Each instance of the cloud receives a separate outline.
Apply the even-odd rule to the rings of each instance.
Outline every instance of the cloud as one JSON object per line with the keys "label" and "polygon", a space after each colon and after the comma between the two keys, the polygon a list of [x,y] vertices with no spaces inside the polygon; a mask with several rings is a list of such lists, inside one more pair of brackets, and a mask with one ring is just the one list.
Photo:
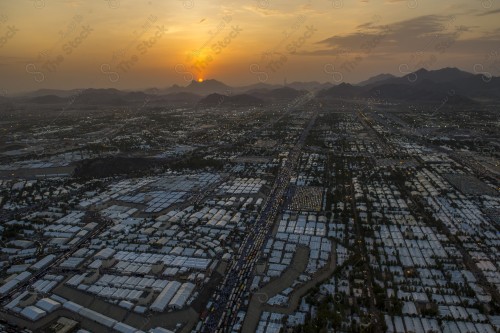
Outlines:
{"label": "cloud", "polygon": [[288,4],[282,8],[278,8],[274,5],[272,9],[269,3],[263,1],[256,1],[255,3],[243,6],[241,8],[248,12],[258,15],[265,18],[273,18],[277,19],[282,18],[290,18],[305,15],[309,17],[314,16],[321,14],[314,10],[313,9],[312,5],[308,3],[304,4],[299,4],[295,6]]}
{"label": "cloud", "polygon": [[500,13],[500,9],[495,9],[497,10],[491,10],[493,11],[484,12],[476,15],[479,16],[484,16],[498,14]]}
{"label": "cloud", "polygon": [[322,49],[304,52],[303,55],[337,55],[342,50],[352,50],[353,53],[374,52],[413,52],[417,50],[429,51],[445,42],[451,43],[450,41],[456,42],[459,35],[469,30],[471,27],[461,27],[460,32],[456,26],[454,16],[427,15],[389,24],[384,24],[378,21],[376,23],[372,21],[357,26],[357,31],[352,33],[341,35],[336,35],[319,41],[315,44],[323,48]]}
{"label": "cloud", "polygon": [[0,56],[0,65],[1,67],[14,65],[17,64],[25,64],[29,59],[24,57],[8,56]]}
{"label": "cloud", "polygon": [[249,12],[256,14],[262,17],[263,17],[286,18],[294,15],[294,13],[280,11],[275,9],[271,9],[265,6],[251,5],[246,5],[242,7],[242,8]]}

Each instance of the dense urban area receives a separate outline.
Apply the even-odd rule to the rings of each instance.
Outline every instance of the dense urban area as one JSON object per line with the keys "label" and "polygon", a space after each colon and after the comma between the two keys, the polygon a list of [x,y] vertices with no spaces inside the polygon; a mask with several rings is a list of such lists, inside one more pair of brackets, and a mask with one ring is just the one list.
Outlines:
{"label": "dense urban area", "polygon": [[253,93],[219,92],[192,103],[184,91],[169,99],[157,92],[126,93],[107,90],[78,91],[71,97],[44,96],[18,97],[2,104],[0,163],[0,321],[1,332],[394,332],[500,333],[500,161],[500,139],[499,102],[471,103],[452,93],[442,93],[432,100],[411,102],[385,98],[381,89],[359,98],[351,93],[355,87],[343,83],[324,90],[295,89],[287,86]]}

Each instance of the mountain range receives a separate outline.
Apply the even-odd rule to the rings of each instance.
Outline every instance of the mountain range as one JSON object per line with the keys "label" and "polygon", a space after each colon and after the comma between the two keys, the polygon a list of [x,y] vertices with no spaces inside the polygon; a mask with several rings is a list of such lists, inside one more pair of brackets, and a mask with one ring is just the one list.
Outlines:
{"label": "mountain range", "polygon": [[327,99],[362,99],[375,98],[380,100],[414,102],[435,102],[447,97],[449,104],[473,104],[491,100],[500,101],[500,77],[488,77],[470,73],[454,68],[445,68],[437,70],[421,69],[415,72],[399,77],[389,74],[380,74],[355,85],[344,83],[337,84],[313,82],[293,82],[285,86],[262,83],[241,87],[232,87],[214,79],[206,80],[202,82],[192,81],[186,86],[175,85],[160,89],[155,88],[142,91],[126,91],[114,89],[83,89],[65,90],[43,89],[13,97],[2,97],[0,105],[25,104],[42,104],[47,105],[69,103],[76,105],[98,105],[107,106],[112,105],[121,106],[149,102],[175,105],[202,106],[256,106],[294,99],[311,91],[315,92],[318,98]]}
{"label": "mountain range", "polygon": [[494,100],[498,101],[500,98],[500,77],[488,77],[481,75],[476,75],[453,68],[445,68],[440,70],[430,71],[423,69],[419,70],[401,77],[386,76],[382,79],[376,79],[376,77],[356,86],[344,83],[317,93],[319,98],[344,98],[348,99],[357,98],[373,98],[387,100],[414,102],[433,102],[440,101],[447,97],[448,103],[473,104],[488,100]]}
{"label": "mountain range", "polygon": [[216,93],[209,95],[202,99],[198,102],[198,106],[203,107],[231,106],[261,106],[265,103],[263,100],[257,97],[247,94],[242,94],[231,96],[230,94],[229,96]]}

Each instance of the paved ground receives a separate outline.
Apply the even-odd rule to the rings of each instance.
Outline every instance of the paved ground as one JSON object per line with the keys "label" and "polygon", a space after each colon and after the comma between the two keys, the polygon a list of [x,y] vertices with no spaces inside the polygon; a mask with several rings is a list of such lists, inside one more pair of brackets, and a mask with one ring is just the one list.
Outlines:
{"label": "paved ground", "polygon": [[195,310],[190,307],[184,310],[155,314],[148,317],[127,310],[86,293],[63,285],[56,288],[55,293],[63,297],[73,300],[74,302],[86,307],[139,329],[147,329],[159,326],[171,329],[175,328],[176,324],[181,323],[186,323],[183,332],[190,332],[193,326],[196,325],[199,315]]}
{"label": "paved ground", "polygon": [[[175,311],[151,315],[147,317],[127,310],[86,293],[63,285],[61,285],[54,290],[55,294],[71,300],[76,303],[105,315],[116,320],[120,321],[139,329],[147,329],[160,326],[165,328],[174,329],[177,323],[181,323],[185,324],[181,332],[191,332],[197,322],[199,315],[192,307],[179,311]],[[4,313],[0,313],[0,318],[5,319],[16,324],[21,327],[25,327],[34,331],[38,331],[60,316],[64,316],[81,322],[82,327],[93,332],[113,332],[105,327],[65,309],[60,308],[38,321],[34,322],[28,321],[23,318]]]}
{"label": "paved ground", "polygon": [[[147,317],[125,309],[88,293],[64,285],[64,281],[54,289],[54,293],[81,305],[139,329],[147,329],[155,327],[164,327],[174,330],[177,324],[182,323],[184,325],[180,333],[187,333],[192,331],[198,321],[199,314],[205,306],[206,300],[220,281],[225,271],[227,266],[226,262],[221,261],[215,270],[214,275],[209,284],[205,286],[200,294],[190,307],[179,311],[174,311],[162,313],[150,313]],[[106,332],[110,331],[106,327],[91,321],[72,312],[61,308],[43,318],[36,322],[31,322],[22,317],[13,316],[0,311],[0,318],[16,324],[20,327],[25,327],[35,331],[39,330],[62,315],[82,323],[82,327],[93,332]]]}
{"label": "paved ground", "polygon": [[22,328],[27,328],[35,332],[41,332],[42,327],[43,328],[53,321],[62,316],[81,322],[81,327],[92,332],[114,332],[103,326],[91,321],[76,314],[75,313],[65,309],[59,309],[36,322],[32,322],[10,314],[0,313],[0,317],[7,320],[8,322],[13,323],[17,325]]}

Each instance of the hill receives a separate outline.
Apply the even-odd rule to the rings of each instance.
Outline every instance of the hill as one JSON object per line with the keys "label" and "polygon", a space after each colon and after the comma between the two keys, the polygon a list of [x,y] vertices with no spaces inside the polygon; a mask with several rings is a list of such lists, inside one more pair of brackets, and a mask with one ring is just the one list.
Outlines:
{"label": "hill", "polygon": [[260,106],[264,104],[264,101],[252,95],[244,94],[228,96],[215,93],[209,95],[202,99],[198,102],[198,106],[205,107],[231,106],[240,107]]}

